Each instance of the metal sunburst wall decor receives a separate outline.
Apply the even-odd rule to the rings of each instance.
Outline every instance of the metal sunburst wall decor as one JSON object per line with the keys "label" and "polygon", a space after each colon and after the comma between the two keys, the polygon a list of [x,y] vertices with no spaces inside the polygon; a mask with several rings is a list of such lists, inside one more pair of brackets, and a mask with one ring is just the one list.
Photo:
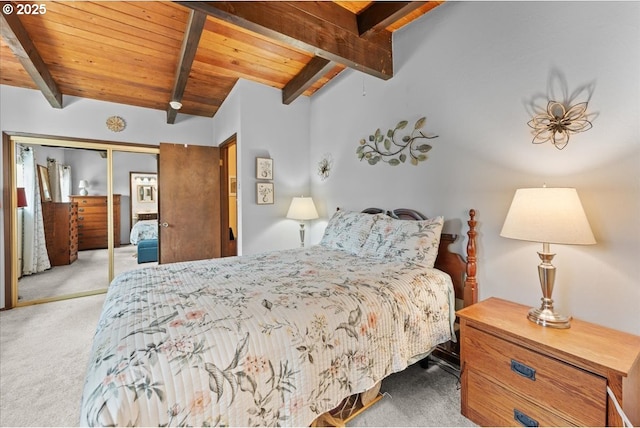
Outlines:
{"label": "metal sunburst wall decor", "polygon": [[549,101],[547,105],[546,111],[535,115],[527,124],[533,129],[533,144],[539,144],[550,142],[558,149],[561,150],[568,144],[570,135],[591,129],[592,125],[588,119],[586,111],[588,103],[584,102],[576,104],[566,109],[563,104],[555,101]]}
{"label": "metal sunburst wall decor", "polygon": [[428,158],[427,154],[433,147],[429,144],[417,144],[422,140],[427,140],[437,138],[437,135],[430,136],[421,131],[426,122],[426,117],[422,117],[416,121],[414,128],[409,135],[406,135],[398,141],[398,131],[404,129],[408,124],[407,120],[400,121],[394,129],[389,129],[385,136],[378,128],[373,135],[369,136],[368,141],[364,138],[360,140],[356,153],[361,162],[365,158],[370,165],[375,165],[381,161],[393,166],[400,165],[408,160],[413,165],[417,165]]}

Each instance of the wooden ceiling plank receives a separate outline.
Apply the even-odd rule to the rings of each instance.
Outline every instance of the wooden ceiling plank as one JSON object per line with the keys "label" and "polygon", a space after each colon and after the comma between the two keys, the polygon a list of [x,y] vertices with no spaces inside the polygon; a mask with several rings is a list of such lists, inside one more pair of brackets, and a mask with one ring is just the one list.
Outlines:
{"label": "wooden ceiling plank", "polygon": [[[160,52],[166,55],[175,55],[180,46],[181,38],[163,36],[153,33],[148,33],[143,30],[134,31],[123,23],[109,22],[105,20],[88,19],[88,15],[70,7],[66,9],[62,9],[61,13],[47,13],[46,20],[32,16],[25,18],[25,27],[32,28],[41,27],[39,32],[55,39],[59,38],[61,34],[74,37],[81,37],[89,43],[105,43],[112,46],[119,44],[127,46],[131,49],[141,49]],[[64,4],[71,4],[77,2],[69,2]],[[52,2],[52,4],[60,5],[58,3]]]}
{"label": "wooden ceiling plank", "polygon": [[309,96],[313,95],[316,91],[320,89],[327,83],[335,77],[341,72],[345,69],[345,66],[338,64],[334,64],[333,68],[323,76],[319,78],[316,82],[303,93],[304,96]]}
{"label": "wooden ceiling plank", "polygon": [[[50,36],[51,32],[40,28],[30,27],[29,31],[35,44],[39,47],[45,61],[50,55],[49,47],[54,52],[65,50],[85,54],[88,61],[93,52],[108,58],[112,63],[115,57],[120,61],[129,59],[139,61],[146,64],[148,60],[166,63],[168,53],[152,49],[147,49],[131,43],[131,38],[128,42],[119,39],[68,27],[61,26],[54,30],[56,34],[55,39]],[[81,55],[72,55],[75,59]],[[173,67],[170,67],[170,73],[173,73]]]}
{"label": "wooden ceiling plank", "polygon": [[138,28],[144,28],[149,24],[155,26],[162,26],[174,31],[180,27],[177,24],[181,25],[187,21],[189,13],[189,9],[182,7],[171,2],[159,1],[109,2],[101,1],[99,4],[103,7],[111,9],[115,13],[122,13],[130,16],[133,21]]}
{"label": "wooden ceiling plank", "polygon": [[234,51],[245,52],[265,59],[271,61],[283,64],[295,63],[298,70],[306,64],[313,55],[281,43],[276,43],[275,41],[260,37],[256,37],[256,33],[241,31],[225,22],[208,18],[200,47],[205,47],[209,49],[226,49],[230,51]]}
{"label": "wooden ceiling plank", "polygon": [[198,70],[202,73],[208,73],[228,78],[242,78],[274,87],[281,90],[286,84],[290,78],[284,77],[276,80],[273,75],[265,76],[264,74],[256,73],[254,68],[253,70],[250,65],[237,67],[233,69],[229,68],[227,63],[221,62],[212,58],[201,58],[197,55],[194,64],[194,70]]}
{"label": "wooden ceiling plank", "polygon": [[[392,48],[390,35],[384,42],[376,39],[376,43],[358,36],[331,23],[305,13],[285,2],[213,2],[179,1],[178,3],[193,9],[198,10],[261,34],[310,52],[322,57],[386,80],[393,76]],[[312,27],[315,31],[308,31]]]}
{"label": "wooden ceiling plank", "polygon": [[409,13],[402,18],[395,22],[389,25],[386,29],[389,31],[393,32],[421,17],[436,7],[445,2],[443,1],[427,1],[423,6],[410,13]]}
{"label": "wooden ceiling plank", "polygon": [[320,77],[324,76],[327,72],[333,68],[334,64],[329,60],[316,56],[288,83],[285,86],[282,91],[282,96],[283,104],[287,105],[294,101],[299,96],[317,81]]}
{"label": "wooden ceiling plank", "polygon": [[[173,76],[175,69],[173,64],[169,64],[165,56],[160,57],[143,52],[126,51],[108,48],[103,45],[97,46],[83,42],[79,43],[77,38],[55,41],[38,39],[38,46],[46,63],[68,64],[74,67],[78,64],[86,64],[100,70],[117,69],[122,69],[122,73],[135,72],[134,79],[139,73],[140,67],[145,66],[154,71],[154,75],[159,74]],[[118,57],[117,63],[114,59],[116,53]]]}
{"label": "wooden ceiling plank", "polygon": [[0,16],[0,31],[4,39],[14,54],[19,60],[38,88],[43,94],[52,107],[57,108],[62,108],[62,94],[45,63],[28,34],[25,28],[20,21],[17,14],[8,14],[2,13]]}
{"label": "wooden ceiling plank", "polygon": [[289,79],[300,71],[312,57],[308,56],[302,61],[284,61],[273,60],[270,56],[259,55],[260,51],[256,52],[249,50],[244,50],[239,47],[234,48],[229,46],[222,40],[218,40],[211,38],[207,38],[206,42],[202,40],[198,49],[197,58],[211,58],[211,60],[220,63],[226,63],[231,70],[246,68],[248,72],[254,71],[266,78],[272,75],[274,79]]}
{"label": "wooden ceiling plank", "polygon": [[[192,10],[189,15],[185,31],[175,75],[174,83],[171,95],[170,101],[174,101],[181,102],[198,46],[204,27],[207,17],[204,13]],[[167,123],[174,124],[177,116],[177,110],[168,105],[167,110]]]}
{"label": "wooden ceiling plank", "polygon": [[60,82],[60,86],[64,88],[66,94],[72,95],[72,91],[79,93],[95,93],[99,95],[108,92],[116,94],[145,97],[155,101],[162,102],[162,110],[166,104],[166,100],[169,95],[168,90],[165,89],[170,82],[163,85],[148,83],[134,83],[130,82],[125,79],[115,79],[107,80],[103,78],[97,77],[92,73],[77,73],[61,78]]}
{"label": "wooden ceiling plank", "polygon": [[391,24],[402,18],[406,15],[421,7],[428,2],[422,1],[379,1],[373,3],[357,15],[357,22],[359,35],[363,37],[367,37],[384,29]]}
{"label": "wooden ceiling plank", "polygon": [[[176,47],[180,44],[182,34],[179,29],[185,21],[175,20],[175,24],[170,27],[142,20],[123,12],[119,8],[109,8],[109,2],[66,1],[68,2],[51,2],[58,8],[54,10],[49,10],[48,13],[56,13],[49,19],[74,19],[79,28],[87,28],[93,31],[100,31],[104,34],[122,34],[125,39],[146,39]],[[113,2],[117,6],[122,2]]]}
{"label": "wooden ceiling plank", "polygon": [[355,14],[357,14],[364,9],[370,5],[372,1],[357,0],[355,1],[346,1],[334,0],[333,2],[350,11]]}

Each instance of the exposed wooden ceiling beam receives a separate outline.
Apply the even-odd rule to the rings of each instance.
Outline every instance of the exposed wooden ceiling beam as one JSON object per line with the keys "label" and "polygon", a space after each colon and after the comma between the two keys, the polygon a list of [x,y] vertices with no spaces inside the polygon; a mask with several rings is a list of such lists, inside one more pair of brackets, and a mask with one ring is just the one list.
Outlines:
{"label": "exposed wooden ceiling beam", "polygon": [[329,21],[324,14],[319,17],[288,2],[219,2],[177,1],[182,5],[208,14],[254,32],[294,46],[329,60],[386,80],[393,76],[392,46],[391,35],[370,40],[361,38],[356,34]]}
{"label": "exposed wooden ceiling beam", "polygon": [[[176,101],[181,103],[198,46],[204,27],[208,15],[198,11],[191,10],[188,20],[178,62],[170,101]],[[174,124],[177,116],[178,111],[170,105],[167,108],[167,123]]]}
{"label": "exposed wooden ceiling beam", "polygon": [[422,6],[428,2],[422,1],[376,1],[358,15],[357,20],[358,31],[360,36],[367,37],[374,33],[384,30],[388,26],[406,15]]}
{"label": "exposed wooden ceiling beam", "polygon": [[[26,71],[53,108],[62,108],[62,94],[38,51],[23,25],[18,18],[17,13],[4,13],[4,9],[0,16],[0,30],[3,38],[14,54],[19,60]],[[2,6],[11,5],[11,2],[1,2]]]}
{"label": "exposed wooden ceiling beam", "polygon": [[334,65],[334,63],[326,59],[316,56],[282,89],[283,104],[287,105],[291,103],[307,89],[311,86],[320,78],[326,74]]}

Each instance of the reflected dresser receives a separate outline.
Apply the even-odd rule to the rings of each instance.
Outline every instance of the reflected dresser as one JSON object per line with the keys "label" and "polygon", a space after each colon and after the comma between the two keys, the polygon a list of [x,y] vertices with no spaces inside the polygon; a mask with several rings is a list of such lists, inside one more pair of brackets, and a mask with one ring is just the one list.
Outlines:
{"label": "reflected dresser", "polygon": [[[79,196],[75,195],[70,197],[72,202],[77,203],[78,207],[78,250],[99,249],[108,248],[107,196]],[[120,247],[120,203],[121,195],[113,194],[114,243],[114,247]]]}
{"label": "reflected dresser", "polygon": [[77,259],[78,245],[77,217],[78,209],[77,204],[73,203],[43,202],[42,207],[46,246],[51,266],[57,266],[68,265],[72,263]]}

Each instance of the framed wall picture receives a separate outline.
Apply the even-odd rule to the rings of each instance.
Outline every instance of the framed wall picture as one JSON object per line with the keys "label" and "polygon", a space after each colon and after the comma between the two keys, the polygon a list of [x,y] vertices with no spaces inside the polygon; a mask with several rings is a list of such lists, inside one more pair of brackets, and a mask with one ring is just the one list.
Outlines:
{"label": "framed wall picture", "polygon": [[256,178],[263,180],[273,180],[273,159],[269,158],[265,158],[257,157],[256,160]]}
{"label": "framed wall picture", "polygon": [[274,184],[267,182],[258,182],[256,186],[257,204],[260,205],[270,204],[274,204]]}
{"label": "framed wall picture", "polygon": [[237,196],[237,177],[235,176],[229,176],[229,196]]}
{"label": "framed wall picture", "polygon": [[138,202],[147,203],[151,203],[155,201],[154,190],[153,186],[149,185],[138,185],[137,188]]}

